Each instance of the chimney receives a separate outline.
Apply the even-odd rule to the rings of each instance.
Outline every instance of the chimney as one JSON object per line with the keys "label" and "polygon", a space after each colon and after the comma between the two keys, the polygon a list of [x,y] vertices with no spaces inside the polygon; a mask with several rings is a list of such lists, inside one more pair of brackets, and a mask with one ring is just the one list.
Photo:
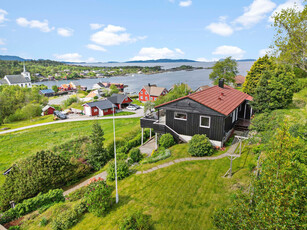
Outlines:
{"label": "chimney", "polygon": [[219,79],[219,84],[217,85],[221,88],[224,88],[224,79]]}
{"label": "chimney", "polygon": [[148,84],[149,88],[151,86],[149,82]]}

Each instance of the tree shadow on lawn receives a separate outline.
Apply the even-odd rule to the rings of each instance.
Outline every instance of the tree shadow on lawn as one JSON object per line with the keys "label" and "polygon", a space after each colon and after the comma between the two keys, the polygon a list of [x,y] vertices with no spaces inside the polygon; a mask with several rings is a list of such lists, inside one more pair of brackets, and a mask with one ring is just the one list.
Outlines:
{"label": "tree shadow on lawn", "polygon": [[[232,176],[233,175],[237,173],[245,167],[247,160],[247,159],[250,154],[250,150],[249,148],[245,157],[244,162],[242,166],[239,166],[237,170],[232,172]],[[242,158],[243,153],[241,156]]]}

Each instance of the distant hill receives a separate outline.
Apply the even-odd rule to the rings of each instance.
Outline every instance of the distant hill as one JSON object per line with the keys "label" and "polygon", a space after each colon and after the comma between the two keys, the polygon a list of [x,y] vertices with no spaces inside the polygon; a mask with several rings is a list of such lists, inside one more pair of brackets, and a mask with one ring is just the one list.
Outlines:
{"label": "distant hill", "polygon": [[241,59],[236,61],[240,62],[245,62],[256,61],[256,59]]}
{"label": "distant hill", "polygon": [[20,57],[16,56],[4,55],[0,55],[0,60],[11,61],[26,61],[30,59],[24,59]]}
{"label": "distant hill", "polygon": [[162,63],[177,62],[195,62],[197,61],[186,59],[159,59],[155,60],[144,60],[128,61],[124,63]]}

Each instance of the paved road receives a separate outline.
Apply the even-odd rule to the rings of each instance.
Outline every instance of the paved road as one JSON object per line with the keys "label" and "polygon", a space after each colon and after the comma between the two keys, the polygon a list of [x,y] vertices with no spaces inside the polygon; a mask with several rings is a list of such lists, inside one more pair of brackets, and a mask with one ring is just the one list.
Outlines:
{"label": "paved road", "polygon": [[[38,124],[22,127],[14,129],[7,130],[3,131],[0,132],[0,135],[10,133],[27,129],[32,128],[49,125],[61,123],[74,122],[81,121],[98,120],[102,120],[113,119],[113,117],[112,116],[108,116],[106,117],[85,117],[69,119],[56,121]],[[143,117],[144,116],[143,109],[139,109],[135,111],[134,110],[135,114],[131,115],[115,116],[115,119],[127,119],[132,118]],[[129,110],[124,110],[127,111]]]}

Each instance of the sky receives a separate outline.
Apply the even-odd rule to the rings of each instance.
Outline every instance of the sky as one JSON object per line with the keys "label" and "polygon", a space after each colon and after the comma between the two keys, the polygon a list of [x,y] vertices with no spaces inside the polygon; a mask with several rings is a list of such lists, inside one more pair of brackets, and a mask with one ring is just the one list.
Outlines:
{"label": "sky", "polygon": [[236,59],[256,59],[269,51],[269,46],[272,45],[275,32],[271,16],[285,8],[296,6],[299,10],[303,8],[303,0],[162,0],[26,0],[0,0],[0,55],[16,55],[24,58],[79,62],[97,62],[143,60],[166,58],[178,59],[182,58],[203,61],[213,61],[230,56]]}

